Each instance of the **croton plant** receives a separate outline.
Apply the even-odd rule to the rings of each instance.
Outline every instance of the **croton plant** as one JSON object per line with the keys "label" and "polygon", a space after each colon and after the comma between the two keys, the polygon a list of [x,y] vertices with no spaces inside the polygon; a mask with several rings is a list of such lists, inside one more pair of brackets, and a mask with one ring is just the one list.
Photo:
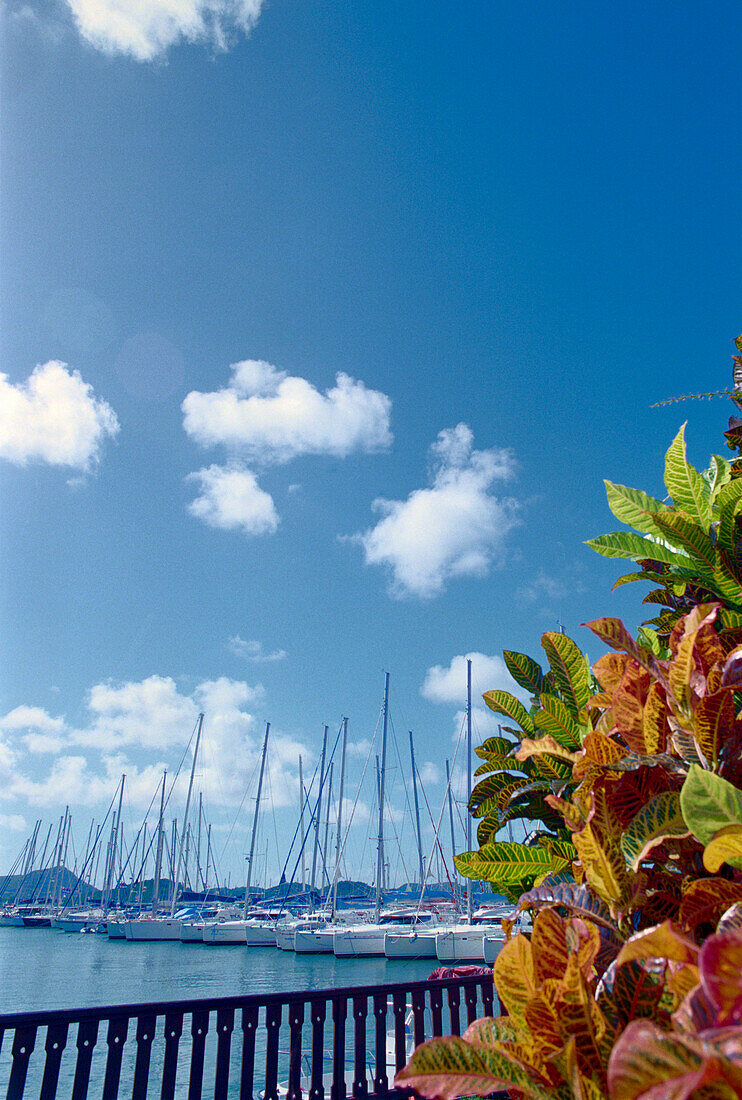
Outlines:
{"label": "croton plant", "polygon": [[[591,667],[576,644],[563,634],[545,633],[542,642],[549,668],[519,653],[504,653],[511,675],[532,699],[528,707],[506,691],[488,692],[484,701],[509,723],[476,750],[481,760],[469,810],[478,820],[478,850],[457,856],[457,869],[512,899],[515,908],[493,970],[502,1016],[475,1021],[463,1036],[433,1039],[418,1048],[395,1082],[428,1097],[484,1096],[501,1089],[517,1100],[727,1100],[742,1096],[742,457],[742,420],[732,417],[727,437],[733,461],[715,455],[703,473],[688,464],[682,428],[666,455],[666,501],[607,482],[608,502],[617,519],[635,529],[591,540],[598,553],[634,560],[639,569],[617,581],[650,580],[654,586],[644,600],[660,611],[632,637],[621,621],[608,617],[586,624],[610,650]],[[518,817],[534,824],[523,845],[497,839],[508,822]],[[520,912],[531,914],[530,934],[511,935]]]}

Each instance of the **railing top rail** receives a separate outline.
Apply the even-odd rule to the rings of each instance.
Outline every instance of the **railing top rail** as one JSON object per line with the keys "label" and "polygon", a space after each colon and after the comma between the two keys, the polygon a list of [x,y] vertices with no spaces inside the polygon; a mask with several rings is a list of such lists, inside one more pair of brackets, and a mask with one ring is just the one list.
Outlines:
{"label": "railing top rail", "polygon": [[145,1014],[160,1016],[170,1013],[189,1013],[195,1011],[215,1011],[221,1008],[238,1008],[323,1000],[327,1002],[337,998],[378,994],[411,993],[420,990],[489,984],[493,978],[485,973],[448,978],[427,979],[404,982],[313,990],[305,990],[260,994],[239,994],[227,997],[194,999],[58,1009],[5,1014],[0,1014],[0,1031],[31,1027],[39,1027],[62,1022],[72,1023],[90,1019],[105,1020],[121,1016],[132,1018]]}

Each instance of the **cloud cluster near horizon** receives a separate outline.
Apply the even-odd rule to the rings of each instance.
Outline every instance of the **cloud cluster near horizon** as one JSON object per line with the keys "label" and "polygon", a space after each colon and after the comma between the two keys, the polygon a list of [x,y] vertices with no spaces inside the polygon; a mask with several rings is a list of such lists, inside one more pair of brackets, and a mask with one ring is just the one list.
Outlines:
{"label": "cloud cluster near horizon", "polygon": [[227,466],[213,465],[189,475],[200,483],[201,493],[188,507],[191,514],[218,528],[238,530],[247,536],[274,533],[280,519],[271,495],[259,486],[256,475],[246,463],[265,467],[282,465],[305,455],[343,458],[355,452],[370,453],[386,450],[393,442],[390,427],[391,399],[343,373],[337,374],[335,386],[322,393],[305,378],[291,375],[262,360],[245,360],[232,365],[228,385],[214,392],[191,391],[182,402],[183,426],[187,436],[204,448],[221,446],[230,457]]}
{"label": "cloud cluster near horizon", "polygon": [[472,672],[472,695],[474,703],[479,704],[482,696],[485,692],[493,690],[505,690],[528,703],[529,697],[515,682],[508,671],[502,658],[497,655],[490,656],[479,652],[470,652],[465,654],[453,656],[448,666],[436,665],[429,667],[420,690],[421,695],[432,703],[465,705],[467,697],[467,660],[471,660]]}
{"label": "cloud cluster near horizon", "polygon": [[[236,808],[253,781],[259,761],[262,732],[252,710],[263,701],[263,687],[224,677],[200,682],[190,693],[181,692],[171,677],[153,675],[141,681],[94,684],[86,696],[87,721],[80,727],[39,707],[22,705],[0,717],[0,780],[10,810],[16,804],[38,806],[72,803],[87,807],[99,806],[111,798],[123,771],[126,775],[127,801],[138,810],[147,807],[167,765],[171,775],[195,727],[199,712],[207,713],[199,777],[213,804]],[[300,754],[311,761],[312,751],[292,737],[273,730],[271,739],[270,776],[274,807],[294,806],[297,795],[296,763]],[[187,766],[181,774],[183,784],[187,783]]]}
{"label": "cloud cluster near horizon", "polygon": [[65,0],[73,16],[80,35],[91,45],[108,54],[124,54],[138,61],[150,61],[164,55],[170,47],[179,43],[205,44],[219,51],[227,50],[235,32],[248,35],[259,19],[264,0],[143,0]]}
{"label": "cloud cluster near horizon", "polygon": [[507,535],[518,522],[518,504],[511,498],[500,499],[490,491],[494,483],[508,481],[514,476],[515,465],[512,453],[506,449],[474,450],[473,433],[467,424],[459,423],[455,428],[442,430],[431,448],[430,487],[413,490],[405,500],[376,499],[372,507],[383,516],[375,526],[354,537],[363,547],[366,564],[386,566],[391,570],[390,590],[393,595],[429,598],[440,595],[450,579],[462,576],[484,577],[500,555]]}
{"label": "cloud cluster near horizon", "polygon": [[91,385],[85,382],[77,370],[69,370],[67,364],[57,360],[37,365],[25,383],[11,384],[6,374],[0,373],[0,457],[20,466],[35,462],[68,467],[85,473],[98,463],[105,437],[115,437],[120,429],[115,412],[105,400],[95,396]]}

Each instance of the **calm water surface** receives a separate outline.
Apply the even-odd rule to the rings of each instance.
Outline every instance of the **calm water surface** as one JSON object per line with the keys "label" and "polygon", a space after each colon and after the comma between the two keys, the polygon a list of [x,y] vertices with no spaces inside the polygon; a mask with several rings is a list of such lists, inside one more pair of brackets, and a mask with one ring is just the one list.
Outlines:
{"label": "calm water surface", "polygon": [[320,989],[427,978],[437,964],[434,960],[341,959],[331,955],[301,956],[271,948],[249,948],[238,946],[212,946],[172,942],[132,943],[89,934],[65,933],[50,929],[23,929],[0,927],[0,1013],[60,1008]]}

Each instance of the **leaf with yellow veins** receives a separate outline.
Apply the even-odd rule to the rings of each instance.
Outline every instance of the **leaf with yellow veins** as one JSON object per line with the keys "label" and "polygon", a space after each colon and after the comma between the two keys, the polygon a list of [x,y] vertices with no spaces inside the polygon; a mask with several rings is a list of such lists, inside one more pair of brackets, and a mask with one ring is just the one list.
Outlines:
{"label": "leaf with yellow veins", "polygon": [[587,882],[614,912],[622,906],[631,891],[623,855],[619,846],[611,840],[605,841],[596,833],[591,824],[586,824],[582,829],[572,833],[572,840],[584,868]]}
{"label": "leaf with yellow veins", "polygon": [[669,683],[671,692],[678,705],[685,711],[689,711],[692,696],[691,681],[691,675],[694,670],[694,657],[695,635],[689,635],[682,638],[678,647],[678,651],[669,669]]}
{"label": "leaf with yellow veins", "polygon": [[698,956],[698,945],[681,931],[672,921],[668,920],[661,924],[634,934],[623,946],[614,964],[619,967],[630,961],[651,958],[666,958],[682,964],[696,964]]}
{"label": "leaf with yellow veins", "polygon": [[538,739],[532,739],[524,738],[520,746],[514,755],[516,760],[523,762],[532,756],[547,753],[566,761],[572,763],[579,759],[579,753],[571,752],[563,747],[551,736],[546,736]]}
{"label": "leaf with yellow veins", "polygon": [[735,716],[732,692],[719,691],[701,699],[694,712],[694,722],[697,742],[709,766],[714,770],[718,762],[719,750],[724,738],[730,734],[734,726]]}
{"label": "leaf with yellow veins", "polygon": [[651,755],[657,754],[665,751],[669,729],[667,721],[667,705],[665,693],[660,684],[654,681],[650,687],[644,707],[643,718],[643,730],[646,752]]}
{"label": "leaf with yellow veins", "polygon": [[534,958],[530,941],[523,935],[518,935],[505,944],[496,956],[493,971],[493,976],[499,999],[511,1017],[519,1024],[525,1025],[525,1008],[528,1000],[537,990]]}
{"label": "leaf with yellow veins", "polygon": [[703,854],[703,861],[705,869],[715,875],[725,862],[736,869],[742,869],[742,824],[733,824],[720,829],[705,846]]}

